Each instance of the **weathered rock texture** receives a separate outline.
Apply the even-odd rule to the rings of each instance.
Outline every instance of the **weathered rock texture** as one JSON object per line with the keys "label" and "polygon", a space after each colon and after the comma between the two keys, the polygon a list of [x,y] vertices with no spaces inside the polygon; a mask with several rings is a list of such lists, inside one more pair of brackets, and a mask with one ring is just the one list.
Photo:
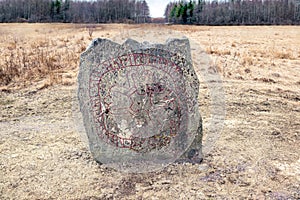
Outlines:
{"label": "weathered rock texture", "polygon": [[172,39],[163,44],[156,44],[142,43],[129,39],[121,45],[106,39],[96,39],[81,56],[80,72],[78,78],[79,86],[78,93],[81,111],[83,116],[84,124],[88,137],[90,149],[95,158],[99,162],[118,169],[133,172],[139,172],[157,169],[175,161],[201,162],[202,158],[201,148],[202,134],[202,124],[198,104],[199,82],[192,65],[189,43],[188,39]]}

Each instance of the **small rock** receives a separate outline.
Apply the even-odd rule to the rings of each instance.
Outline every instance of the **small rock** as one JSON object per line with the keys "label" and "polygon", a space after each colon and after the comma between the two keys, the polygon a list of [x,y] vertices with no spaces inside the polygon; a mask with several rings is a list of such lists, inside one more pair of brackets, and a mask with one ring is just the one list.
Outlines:
{"label": "small rock", "polygon": [[207,164],[203,163],[199,165],[198,168],[200,171],[206,171],[210,168],[209,167]]}

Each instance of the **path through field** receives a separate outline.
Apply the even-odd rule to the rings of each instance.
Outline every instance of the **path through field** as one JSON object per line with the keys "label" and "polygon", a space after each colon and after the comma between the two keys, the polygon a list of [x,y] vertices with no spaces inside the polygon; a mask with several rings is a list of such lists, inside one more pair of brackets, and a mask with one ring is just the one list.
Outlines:
{"label": "path through field", "polygon": [[[125,174],[103,167],[94,161],[74,121],[73,105],[76,92],[76,80],[80,54],[90,41],[86,25],[10,24],[0,24],[0,71],[10,54],[20,47],[30,50],[45,41],[50,41],[48,50],[68,52],[69,65],[65,63],[66,67],[55,72],[55,76],[39,76],[29,81],[23,80],[22,76],[16,77],[10,85],[0,85],[0,199],[246,199],[300,199],[300,31],[300,27],[279,26],[257,27],[212,27],[145,25],[96,25],[92,37],[106,37],[119,41],[129,37],[139,40],[144,39],[163,42],[166,38],[184,35],[191,39],[193,57],[201,83],[199,102],[204,124],[204,136],[207,137],[211,111],[211,97],[209,84],[202,69],[203,54],[207,53],[210,58],[208,69],[219,73],[225,93],[226,115],[223,128],[213,150],[206,154],[203,163],[199,165],[183,164],[172,164],[161,171],[142,174]],[[61,62],[68,62],[63,54]]]}

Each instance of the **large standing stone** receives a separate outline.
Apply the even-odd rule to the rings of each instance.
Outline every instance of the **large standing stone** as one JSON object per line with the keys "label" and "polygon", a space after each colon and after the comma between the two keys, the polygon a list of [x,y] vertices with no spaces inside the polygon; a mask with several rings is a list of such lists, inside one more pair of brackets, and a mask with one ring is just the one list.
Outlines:
{"label": "large standing stone", "polygon": [[78,92],[80,107],[82,114],[91,152],[97,161],[115,168],[132,172],[139,172],[157,169],[176,160],[180,161],[201,162],[202,158],[201,144],[202,138],[202,124],[198,104],[199,82],[192,65],[189,43],[188,39],[173,39],[164,44],[156,44],[142,43],[129,39],[121,45],[106,39],[96,39],[81,56],[80,72],[78,77],[79,87]]}

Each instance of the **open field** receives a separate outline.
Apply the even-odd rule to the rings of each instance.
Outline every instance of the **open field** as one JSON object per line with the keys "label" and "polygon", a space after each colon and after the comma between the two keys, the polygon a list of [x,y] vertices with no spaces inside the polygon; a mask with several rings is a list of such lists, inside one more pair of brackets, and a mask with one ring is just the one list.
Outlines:
{"label": "open field", "polygon": [[[300,36],[300,26],[222,27],[146,25],[129,25],[107,24],[103,25],[59,24],[0,24],[0,199],[300,199]],[[220,74],[226,96],[226,117],[223,128],[213,150],[206,155],[202,164],[198,165],[184,164],[172,164],[161,171],[143,174],[124,174],[104,167],[96,163],[83,142],[73,121],[72,106],[75,92],[80,53],[85,50],[92,38],[103,37],[121,41],[128,37],[158,41],[178,35],[186,35],[199,50],[192,49],[195,66],[201,82],[199,102],[204,124],[204,137],[208,134],[208,123],[210,119],[210,96],[208,84],[201,70],[201,59],[197,59],[199,54],[206,53],[210,56],[209,69]]]}

